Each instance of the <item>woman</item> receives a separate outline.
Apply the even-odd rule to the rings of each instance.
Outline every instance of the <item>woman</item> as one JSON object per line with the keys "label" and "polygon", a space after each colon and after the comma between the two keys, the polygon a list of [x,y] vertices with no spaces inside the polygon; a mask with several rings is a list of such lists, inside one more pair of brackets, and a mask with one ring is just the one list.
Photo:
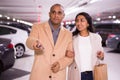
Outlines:
{"label": "woman", "polygon": [[[90,15],[87,13],[83,12],[78,14],[77,15],[75,19],[76,30],[73,33],[73,44],[74,48],[75,58],[74,62],[70,65],[68,73],[68,80],[93,80],[93,69],[96,63],[97,59],[101,59],[102,60],[104,59],[104,55],[102,46],[101,41],[102,41],[101,37],[97,34],[93,33],[94,32],[92,24],[92,19]],[[69,53],[68,56],[70,56]]]}

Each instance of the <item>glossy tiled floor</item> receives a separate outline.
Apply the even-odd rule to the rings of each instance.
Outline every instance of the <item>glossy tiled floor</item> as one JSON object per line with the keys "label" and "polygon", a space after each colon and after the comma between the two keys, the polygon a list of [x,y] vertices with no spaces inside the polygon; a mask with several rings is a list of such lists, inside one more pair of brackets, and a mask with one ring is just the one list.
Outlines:
{"label": "glossy tiled floor", "polygon": [[[32,66],[34,57],[33,55],[33,51],[27,51],[24,57],[16,60],[15,65],[13,66],[14,67],[2,73],[1,77],[0,75],[0,80],[29,80],[29,76]],[[108,48],[104,48],[105,52],[105,61],[108,65],[108,80],[120,80],[120,52],[114,51],[115,50],[111,50]]]}

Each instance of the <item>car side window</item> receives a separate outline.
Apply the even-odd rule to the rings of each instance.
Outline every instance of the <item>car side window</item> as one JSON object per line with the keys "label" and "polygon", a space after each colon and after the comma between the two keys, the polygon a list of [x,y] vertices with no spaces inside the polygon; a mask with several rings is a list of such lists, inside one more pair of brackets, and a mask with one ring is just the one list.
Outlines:
{"label": "car side window", "polygon": [[95,26],[97,27],[95,28],[102,29],[112,29],[112,25],[110,24],[99,24]]}
{"label": "car side window", "polygon": [[114,32],[119,33],[120,33],[120,24],[113,24],[113,28]]}
{"label": "car side window", "polygon": [[17,33],[16,32],[16,30],[4,27],[0,27],[0,35],[13,34]]}

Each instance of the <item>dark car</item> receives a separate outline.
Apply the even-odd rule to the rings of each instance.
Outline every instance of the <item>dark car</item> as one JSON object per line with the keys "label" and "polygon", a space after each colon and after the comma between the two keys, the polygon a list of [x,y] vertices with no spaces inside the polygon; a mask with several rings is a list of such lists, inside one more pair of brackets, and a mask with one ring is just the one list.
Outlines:
{"label": "dark car", "polygon": [[101,35],[102,39],[102,41],[103,45],[107,45],[105,43],[107,38],[109,34],[113,33],[117,33],[120,32],[120,23],[112,23],[106,22],[108,23],[98,23],[94,24],[95,30],[95,32]]}
{"label": "dark car", "polygon": [[120,33],[115,33],[117,34],[109,34],[109,35],[106,41],[106,46],[113,49],[120,50]]}
{"label": "dark car", "polygon": [[11,44],[11,40],[9,39],[4,38],[0,38],[0,73],[10,68],[14,65],[15,60],[14,49],[13,45]]}
{"label": "dark car", "polygon": [[75,25],[76,24],[67,24],[69,25],[64,25],[65,28],[72,32],[73,32],[74,27],[76,30]]}

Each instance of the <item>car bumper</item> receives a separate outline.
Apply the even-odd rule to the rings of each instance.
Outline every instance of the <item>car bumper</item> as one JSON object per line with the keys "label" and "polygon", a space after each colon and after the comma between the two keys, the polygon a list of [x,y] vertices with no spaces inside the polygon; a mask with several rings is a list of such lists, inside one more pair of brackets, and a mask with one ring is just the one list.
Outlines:
{"label": "car bumper", "polygon": [[14,65],[15,60],[15,56],[14,53],[15,55],[14,49],[10,49],[6,51],[5,51],[3,55],[2,54],[0,59],[2,63],[2,69],[3,67],[2,71],[4,71],[10,68]]}
{"label": "car bumper", "polygon": [[120,41],[115,39],[113,40],[106,40],[106,46],[113,49],[117,49],[118,47],[118,45]]}

